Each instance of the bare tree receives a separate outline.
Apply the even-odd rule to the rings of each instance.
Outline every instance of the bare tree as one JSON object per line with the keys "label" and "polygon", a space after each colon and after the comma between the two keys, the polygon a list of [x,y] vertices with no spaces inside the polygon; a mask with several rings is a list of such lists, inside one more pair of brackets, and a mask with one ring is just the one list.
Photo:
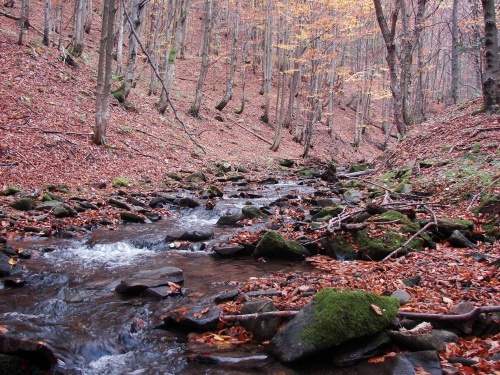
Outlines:
{"label": "bare tree", "polygon": [[458,21],[458,0],[453,0],[452,19],[452,69],[451,92],[451,98],[454,105],[458,102],[458,94],[459,72],[459,44]]}
{"label": "bare tree", "polygon": [[51,14],[51,0],[45,0],[44,17],[44,25],[43,42],[42,40],[43,45],[48,46],[49,46],[50,42]]}
{"label": "bare tree", "polygon": [[103,7],[102,24],[99,51],[98,74],[97,79],[96,102],[96,123],[93,135],[93,142],[98,145],[105,144],[106,140],[106,132],[109,120],[109,102],[111,87],[113,55],[114,39],[114,22],[116,10],[115,0],[104,0]]}
{"label": "bare tree", "polygon": [[73,43],[72,53],[77,56],[80,56],[83,51],[84,45],[84,24],[85,18],[86,0],[78,0],[77,5],[77,9],[75,18],[75,22],[74,33],[75,33]]}
{"label": "bare tree", "polygon": [[495,1],[493,0],[482,0],[483,11],[485,31],[485,67],[483,87],[484,107],[487,113],[497,112],[499,110],[500,100],[500,79],[499,75],[500,71],[498,37],[498,31],[496,22]]}
{"label": "bare tree", "polygon": [[25,30],[27,30],[29,26],[29,0],[22,0],[21,3],[21,8],[20,10],[21,14],[19,18],[19,26],[20,30],[19,31],[18,44],[21,45],[23,44],[23,37]]}

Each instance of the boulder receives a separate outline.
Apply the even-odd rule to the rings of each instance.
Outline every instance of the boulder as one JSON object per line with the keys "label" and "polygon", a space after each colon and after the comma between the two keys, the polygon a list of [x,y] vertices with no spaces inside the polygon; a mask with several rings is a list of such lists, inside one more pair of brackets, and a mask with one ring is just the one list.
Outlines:
{"label": "boulder", "polygon": [[[407,242],[407,238],[394,230],[388,229],[379,236],[370,235],[370,229],[358,230],[354,235],[354,240],[355,244],[359,245],[358,251],[362,254],[362,256],[368,260],[374,260],[378,261],[383,259],[392,252]],[[421,250],[423,241],[419,238],[414,238],[407,247],[400,250],[399,256],[406,254],[410,248]]]}
{"label": "boulder", "polygon": [[277,162],[279,162],[279,165],[288,168],[292,168],[294,166],[295,162],[293,160],[289,159],[281,159]]}
{"label": "boulder", "polygon": [[359,204],[361,200],[363,194],[359,191],[357,190],[352,189],[345,191],[343,195],[345,202],[352,204]]}
{"label": "boulder", "polygon": [[126,203],[119,200],[118,199],[110,198],[109,201],[108,201],[111,206],[123,209],[128,211],[132,211],[132,207]]}
{"label": "boulder", "polygon": [[186,197],[185,197],[183,198],[182,198],[174,200],[174,204],[176,204],[180,206],[181,207],[195,208],[201,205],[200,204],[200,203],[190,198]]}
{"label": "boulder", "polygon": [[206,195],[211,198],[218,197],[223,197],[223,193],[217,186],[213,185],[209,187],[205,192]]}
{"label": "boulder", "polygon": [[323,208],[317,213],[313,215],[311,220],[314,221],[327,221],[339,215],[343,211],[343,207],[341,206],[337,206],[333,207],[327,207]]}
{"label": "boulder", "polygon": [[28,211],[34,209],[36,205],[36,200],[35,200],[31,198],[22,198],[12,203],[11,206],[13,208],[22,211]]}
{"label": "boulder", "polygon": [[149,203],[149,207],[154,208],[155,208],[161,204],[162,205],[164,205],[168,203],[168,200],[164,197],[160,197],[160,196],[152,199]]}
{"label": "boulder", "polygon": [[280,233],[273,231],[268,231],[260,239],[254,251],[253,256],[256,257],[267,257],[285,259],[302,259],[311,256],[311,253],[304,247],[298,243],[293,241],[286,241]]}
{"label": "boulder", "polygon": [[333,363],[337,366],[345,367],[371,358],[375,356],[383,354],[384,350],[392,343],[389,337],[386,333],[382,332],[370,337],[362,337],[362,338],[349,341],[346,345],[342,345],[342,349],[337,353],[334,354]]}
{"label": "boulder", "polygon": [[0,353],[8,355],[17,356],[30,361],[32,363],[47,368],[57,364],[57,360],[56,356],[51,348],[41,341],[29,339],[20,339],[15,337],[11,337],[5,334],[0,334]]}
{"label": "boulder", "polygon": [[187,231],[177,238],[177,240],[182,241],[189,241],[194,242],[210,240],[214,235],[214,231],[208,231],[194,230],[192,231]]}
{"label": "boulder", "polygon": [[397,298],[400,302],[401,307],[402,306],[409,302],[411,298],[411,295],[405,290],[394,290],[396,291],[392,292],[391,297]]}
{"label": "boulder", "polygon": [[184,181],[189,182],[206,182],[207,180],[206,176],[205,175],[202,171],[197,171],[199,172],[196,172],[186,176],[184,179]]}
{"label": "boulder", "polygon": [[386,358],[383,362],[377,363],[368,363],[368,362],[356,365],[349,368],[353,374],[386,375],[390,374],[399,375],[412,375],[416,374],[416,367],[421,367],[427,374],[434,375],[442,375],[443,373],[441,366],[440,359],[435,351],[421,351],[418,352],[399,354],[393,357]]}
{"label": "boulder", "polygon": [[227,291],[218,295],[214,298],[214,302],[218,304],[227,301],[231,301],[235,299],[235,298],[239,296],[239,290],[237,289],[233,289],[228,291]]}
{"label": "boulder", "polygon": [[334,237],[327,236],[322,243],[322,247],[325,255],[329,256],[335,259],[343,261],[353,261],[359,259],[359,254],[354,248],[347,240],[343,235],[337,235]]}
{"label": "boulder", "polygon": [[237,213],[235,214],[222,216],[218,219],[217,224],[218,225],[224,226],[227,225],[234,225],[238,223],[238,221],[242,220],[244,217],[242,213]]}
{"label": "boulder", "polygon": [[431,350],[444,351],[446,348],[445,342],[442,339],[435,335],[429,334],[410,334],[394,331],[390,331],[389,335],[395,344],[401,348],[413,351],[420,351]]}
{"label": "boulder", "polygon": [[123,177],[116,177],[112,182],[112,187],[117,188],[123,187],[127,187],[132,181],[130,179]]}
{"label": "boulder", "polygon": [[339,198],[320,198],[322,199],[317,199],[316,202],[317,206],[322,207],[334,207],[340,204],[341,203],[341,199]]}
{"label": "boulder", "polygon": [[139,271],[127,280],[122,280],[119,285],[115,288],[115,291],[120,294],[126,294],[130,295],[139,294],[149,288],[154,288],[162,286],[167,286],[169,281],[178,284],[183,283],[184,279],[182,269],[167,266],[159,269]]}
{"label": "boulder", "polygon": [[219,316],[224,309],[212,307],[211,308],[197,307],[189,307],[189,308],[171,312],[164,317],[165,328],[174,328],[174,327],[186,329],[190,331],[211,331],[216,330],[220,322]]}
{"label": "boulder", "polygon": [[[474,225],[472,221],[453,218],[438,218],[438,226],[437,231],[434,225],[428,229],[436,233],[436,231],[440,234],[446,237],[450,236],[456,230],[460,231],[462,234],[466,234],[470,232],[474,229]],[[428,219],[420,221],[420,225],[423,226],[430,222]]]}
{"label": "boulder", "polygon": [[221,257],[228,257],[244,255],[249,255],[247,250],[244,246],[238,245],[228,245],[224,246],[217,246],[213,247],[213,252]]}
{"label": "boulder", "polygon": [[380,296],[374,293],[363,291],[349,291],[330,288],[318,292],[314,300],[308,304],[283,328],[279,331],[271,341],[269,347],[272,353],[280,360],[284,362],[293,362],[324,350],[338,346],[349,340],[376,334],[386,328],[397,317],[399,302],[396,298]]}
{"label": "boulder", "polygon": [[140,207],[147,207],[146,204],[139,200],[133,197],[127,197],[127,202],[135,206]]}
{"label": "boulder", "polygon": [[478,247],[470,241],[458,230],[454,230],[453,232],[448,239],[448,241],[452,246],[460,248],[466,248],[477,249]]}
{"label": "boulder", "polygon": [[[284,319],[277,317],[266,317],[268,318],[263,318],[241,322],[242,326],[248,331],[252,332],[254,339],[259,342],[267,341],[273,338]],[[277,310],[273,303],[266,299],[258,299],[244,303],[241,310],[241,314],[251,314],[275,311]]]}
{"label": "boulder", "polygon": [[260,209],[254,206],[244,206],[242,209],[242,213],[244,217],[249,219],[260,218],[267,218],[268,216],[260,211]]}
{"label": "boulder", "polygon": [[124,222],[139,223],[143,223],[146,221],[144,217],[140,215],[133,213],[124,211],[119,213],[120,217]]}

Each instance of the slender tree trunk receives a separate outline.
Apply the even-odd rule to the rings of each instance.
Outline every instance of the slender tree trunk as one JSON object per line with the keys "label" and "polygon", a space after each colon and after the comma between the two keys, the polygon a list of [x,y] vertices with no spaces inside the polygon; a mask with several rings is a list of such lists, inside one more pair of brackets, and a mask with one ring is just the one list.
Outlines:
{"label": "slender tree trunk", "polygon": [[293,140],[298,143],[302,141],[304,136],[303,129],[301,126],[301,108],[302,86],[302,79],[303,65],[299,62],[298,72],[297,97],[297,104],[296,115],[295,128]]}
{"label": "slender tree trunk", "polygon": [[78,0],[77,6],[77,10],[75,20],[75,26],[74,30],[75,30],[74,40],[72,52],[75,56],[80,56],[83,51],[84,45],[84,24],[85,16],[86,0]]}
{"label": "slender tree trunk", "polygon": [[[189,18],[187,16],[185,20],[183,23],[182,31],[182,35],[180,51],[180,58],[181,60],[185,60],[185,54],[187,50],[187,43],[189,22]],[[192,0],[187,0],[186,9],[190,9],[191,1]]]}
{"label": "slender tree trunk", "polygon": [[45,5],[44,12],[45,10],[44,17],[44,27],[43,42],[42,40],[43,45],[48,46],[49,46],[50,42],[51,16],[51,0],[45,0]]}
{"label": "slender tree trunk", "polygon": [[423,83],[424,68],[423,49],[422,32],[424,24],[425,9],[427,0],[418,0],[418,8],[415,20],[415,41],[417,48],[417,81],[414,117],[416,123],[420,123],[425,120],[424,81]]}
{"label": "slender tree trunk", "polygon": [[458,95],[459,73],[459,44],[458,21],[458,0],[453,0],[452,21],[452,66],[451,95],[452,103],[457,104],[459,98]]}
{"label": "slender tree trunk", "polygon": [[122,72],[122,61],[123,49],[124,27],[125,19],[124,15],[124,11],[120,5],[119,10],[120,8],[119,26],[118,33],[118,37],[116,53],[117,66],[116,67],[115,74],[116,76],[120,76]]}
{"label": "slender tree trunk", "polygon": [[102,25],[99,52],[98,73],[97,79],[96,102],[96,124],[93,135],[93,142],[98,145],[105,144],[106,140],[106,132],[109,120],[109,100],[111,87],[113,55],[114,37],[114,22],[116,10],[115,0],[104,0],[102,19]]}
{"label": "slender tree trunk", "polygon": [[209,51],[211,36],[212,17],[213,1],[211,0],[205,0],[205,4],[204,6],[205,10],[204,25],[203,45],[202,52],[202,62],[198,79],[197,84],[195,96],[195,100],[188,113],[194,117],[199,117],[199,113],[202,101],[203,95],[203,87],[205,80],[209,64]]}
{"label": "slender tree trunk", "polygon": [[[335,57],[336,49],[336,44],[337,43],[333,42],[332,49],[332,53],[330,67],[329,80],[328,103],[328,110],[326,126],[327,126],[329,136],[332,137],[334,124],[335,115],[334,111],[335,111],[334,103],[335,99],[334,95],[335,77],[335,67],[336,55]],[[337,34],[335,32],[334,36]]]}
{"label": "slender tree trunk", "polygon": [[411,125],[413,121],[411,113],[411,105],[410,101],[411,97],[410,93],[411,83],[411,69],[413,61],[413,35],[410,35],[410,14],[407,9],[406,4],[406,0],[399,0],[401,5],[401,13],[403,28],[403,33],[401,53],[401,86],[403,110],[403,119],[406,125]]}
{"label": "slender tree trunk", "polygon": [[[156,10],[156,15],[157,19],[154,28],[154,33],[152,49],[153,60],[154,66],[151,67],[150,84],[148,95],[156,95],[157,91],[157,78],[155,73],[155,69],[158,70],[159,63],[158,44],[159,34],[161,23],[163,11],[164,0],[160,0],[159,6]],[[153,13],[155,12],[153,9]]]}
{"label": "slender tree trunk", "polygon": [[242,97],[241,106],[239,110],[235,111],[236,114],[240,114],[243,113],[245,107],[246,95],[246,62],[248,51],[248,44],[250,36],[251,31],[252,32],[251,28],[248,28],[245,34],[245,39],[243,43],[242,50],[242,66],[241,70],[242,80]]}
{"label": "slender tree trunk", "polygon": [[267,9],[267,16],[265,34],[265,40],[263,65],[264,71],[263,70],[264,78],[263,84],[264,106],[264,112],[260,119],[265,123],[269,123],[270,101],[273,59],[274,16],[272,14],[271,6],[271,2],[272,1],[268,0]]}
{"label": "slender tree trunk", "polygon": [[482,0],[485,30],[485,67],[483,87],[484,105],[485,109],[489,113],[497,112],[499,110],[500,100],[500,79],[499,75],[500,71],[498,37],[498,31],[496,22],[495,1],[493,0]]}
{"label": "slender tree trunk", "polygon": [[395,0],[395,9],[392,14],[391,19],[391,28],[390,30],[385,18],[380,0],[374,0],[374,3],[378,22],[385,42],[387,53],[386,61],[387,60],[390,75],[391,91],[393,96],[394,114],[394,120],[399,133],[403,136],[406,132],[406,126],[403,117],[403,107],[401,90],[398,79],[397,70],[397,54],[395,42],[396,25],[400,8],[400,0]]}
{"label": "slender tree trunk", "polygon": [[22,0],[21,3],[20,15],[19,22],[19,35],[17,44],[22,46],[23,42],[23,38],[25,30],[27,30],[29,26],[29,0]]}
{"label": "slender tree trunk", "polygon": [[90,34],[92,25],[92,18],[93,14],[92,5],[92,0],[86,0],[85,23],[84,21],[84,30],[86,34]]}
{"label": "slender tree trunk", "polygon": [[221,101],[216,107],[219,111],[222,111],[232,97],[233,93],[234,78],[235,76],[237,57],[237,47],[239,27],[239,15],[241,11],[241,1],[243,0],[238,0],[237,9],[234,15],[233,23],[232,36],[231,50],[230,63],[230,72],[229,77],[226,83],[226,90],[224,98]]}

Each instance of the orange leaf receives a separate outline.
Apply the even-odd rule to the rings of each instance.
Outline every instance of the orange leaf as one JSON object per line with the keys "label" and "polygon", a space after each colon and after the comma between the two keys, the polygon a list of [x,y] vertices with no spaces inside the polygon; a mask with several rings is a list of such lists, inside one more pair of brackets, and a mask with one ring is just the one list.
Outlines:
{"label": "orange leaf", "polygon": [[0,326],[0,333],[8,333],[8,330],[5,326],[1,325]]}
{"label": "orange leaf", "polygon": [[383,314],[379,307],[375,305],[371,304],[370,305],[370,306],[372,309],[377,315],[382,316]]}
{"label": "orange leaf", "polygon": [[191,307],[182,307],[184,308],[179,308],[174,310],[174,312],[180,312],[187,311],[191,309]]}

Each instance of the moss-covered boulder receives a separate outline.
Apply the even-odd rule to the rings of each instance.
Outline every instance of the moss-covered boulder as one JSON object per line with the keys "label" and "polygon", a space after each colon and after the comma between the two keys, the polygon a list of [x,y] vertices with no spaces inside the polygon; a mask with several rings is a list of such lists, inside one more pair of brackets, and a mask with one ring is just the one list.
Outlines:
{"label": "moss-covered boulder", "polygon": [[337,216],[343,211],[343,207],[341,206],[336,206],[334,207],[326,207],[322,209],[316,214],[312,216],[312,221],[327,221]]}
{"label": "moss-covered boulder", "polygon": [[[429,229],[436,232],[444,237],[448,237],[456,230],[460,231],[463,234],[467,234],[474,230],[474,226],[473,221],[454,218],[448,218],[438,218],[438,227],[436,231],[435,225]],[[430,220],[424,220],[419,223],[423,226],[430,222]]]}
{"label": "moss-covered boulder", "polygon": [[18,186],[12,185],[7,188],[7,189],[0,192],[0,195],[14,195],[22,191]]}
{"label": "moss-covered boulder", "polygon": [[223,197],[223,193],[217,186],[213,185],[212,185],[205,191],[206,195],[211,198],[218,197]]}
{"label": "moss-covered boulder", "polygon": [[261,212],[259,208],[254,206],[244,206],[242,209],[242,213],[244,217],[249,219],[260,218],[266,218],[269,216]]}
{"label": "moss-covered boulder", "polygon": [[11,206],[13,208],[22,211],[28,211],[34,209],[36,205],[36,200],[31,198],[22,198],[12,203]]}
{"label": "moss-covered boulder", "polygon": [[489,198],[482,202],[480,206],[472,211],[478,216],[479,216],[486,221],[486,224],[483,224],[482,227],[486,232],[488,236],[500,239],[500,197],[498,196],[489,197]]}
{"label": "moss-covered boulder", "polygon": [[202,171],[199,171],[188,175],[184,177],[184,181],[189,182],[198,183],[207,181],[207,179],[205,175]]}
{"label": "moss-covered boulder", "polygon": [[222,163],[217,163],[216,166],[219,171],[223,173],[226,173],[231,171],[232,169],[232,165],[229,163],[226,162]]}
{"label": "moss-covered boulder", "polygon": [[380,296],[371,292],[357,290],[351,291],[328,288],[317,293],[315,299],[310,303],[282,329],[277,333],[270,343],[269,347],[273,355],[283,362],[294,362],[303,358],[330,348],[329,355],[333,355],[336,347],[350,340],[375,334],[382,331],[397,317],[399,302],[396,298]]}
{"label": "moss-covered boulder", "polygon": [[123,177],[118,177],[114,179],[112,183],[112,187],[116,188],[127,187],[131,182],[131,180],[127,178]]}
{"label": "moss-covered boulder", "polygon": [[173,180],[176,181],[180,181],[182,180],[182,176],[179,174],[175,172],[168,172],[166,174],[168,178]]}
{"label": "moss-covered boulder", "polygon": [[267,231],[259,241],[254,251],[253,256],[256,257],[265,257],[285,259],[304,259],[304,258],[312,255],[308,250],[297,242],[285,240],[282,235],[274,231]]}
{"label": "moss-covered boulder", "polygon": [[321,174],[317,169],[313,169],[305,168],[301,170],[298,173],[299,176],[307,178],[316,178],[320,176]]}
{"label": "moss-covered boulder", "polygon": [[238,213],[226,215],[220,217],[217,222],[217,225],[222,226],[230,226],[235,225],[241,220],[245,217],[243,215],[240,211]]}
{"label": "moss-covered boulder", "polygon": [[[390,229],[384,230],[376,235],[371,235],[369,228],[355,232],[354,237],[354,243],[359,245],[358,250],[364,259],[377,261],[383,259],[392,252],[404,244],[408,238]],[[416,238],[407,246],[399,252],[399,256],[406,254],[411,248],[421,250],[423,241],[420,238]]]}
{"label": "moss-covered boulder", "polygon": [[280,159],[279,161],[279,165],[285,167],[290,168],[294,166],[295,162],[293,160],[289,159]]}
{"label": "moss-covered boulder", "polygon": [[370,221],[379,222],[392,222],[395,224],[400,224],[402,225],[399,230],[399,232],[404,233],[408,233],[412,234],[417,233],[420,229],[420,223],[412,222],[403,214],[397,211],[390,210],[374,217],[368,220]]}
{"label": "moss-covered boulder", "polygon": [[345,261],[353,261],[359,259],[359,254],[343,235],[338,235],[333,237],[327,238],[322,242],[322,246],[324,254],[338,260]]}

